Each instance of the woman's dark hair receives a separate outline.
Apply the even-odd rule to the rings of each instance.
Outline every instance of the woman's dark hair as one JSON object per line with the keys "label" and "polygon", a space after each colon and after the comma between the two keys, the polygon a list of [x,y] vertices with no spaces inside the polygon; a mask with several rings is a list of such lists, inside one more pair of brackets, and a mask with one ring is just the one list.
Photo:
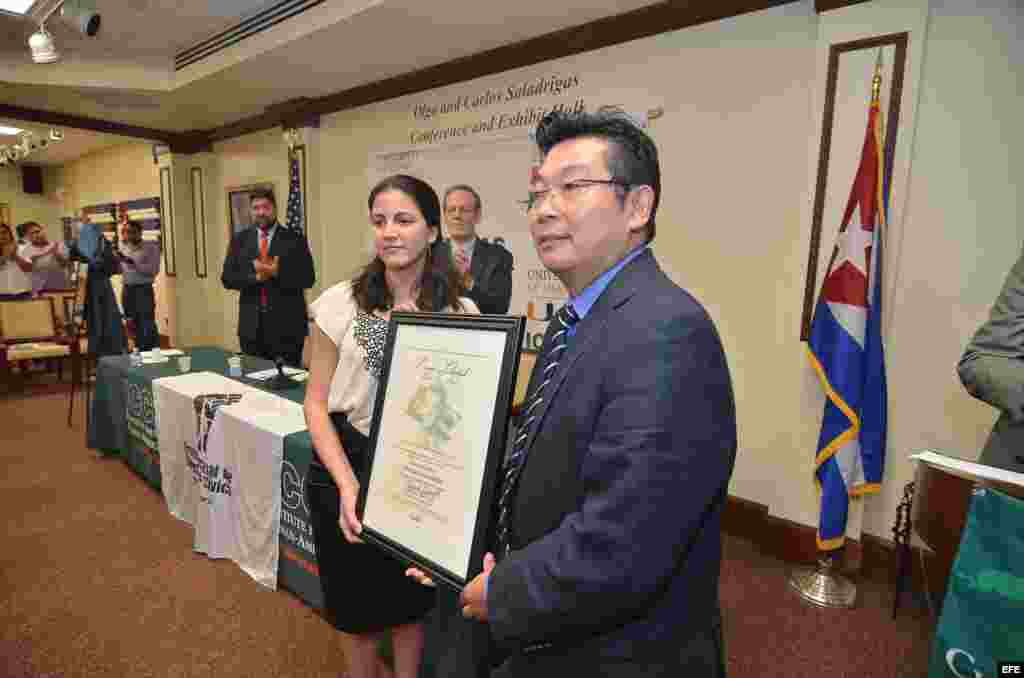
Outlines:
{"label": "woman's dark hair", "polygon": [[[464,292],[461,280],[449,257],[438,251],[438,243],[426,245],[425,263],[416,307],[424,311],[438,312],[447,307],[457,310],[463,309],[458,299]],[[382,179],[370,192],[367,203],[368,210],[372,210],[375,199],[380,193],[388,191],[399,191],[414,201],[429,227],[435,229],[440,237],[441,211],[438,196],[429,184],[415,177],[399,174]],[[367,313],[377,310],[389,310],[395,301],[386,283],[384,262],[378,257],[374,258],[353,281],[353,295],[360,309]]]}

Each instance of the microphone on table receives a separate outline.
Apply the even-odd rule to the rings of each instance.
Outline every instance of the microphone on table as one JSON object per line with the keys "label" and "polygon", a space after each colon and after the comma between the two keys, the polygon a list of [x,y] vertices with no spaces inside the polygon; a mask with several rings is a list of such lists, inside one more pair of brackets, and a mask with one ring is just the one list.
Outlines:
{"label": "microphone on table", "polygon": [[278,373],[265,382],[266,387],[272,390],[283,390],[297,387],[301,384],[284,373],[284,367],[285,362],[282,356],[278,356],[273,360]]}

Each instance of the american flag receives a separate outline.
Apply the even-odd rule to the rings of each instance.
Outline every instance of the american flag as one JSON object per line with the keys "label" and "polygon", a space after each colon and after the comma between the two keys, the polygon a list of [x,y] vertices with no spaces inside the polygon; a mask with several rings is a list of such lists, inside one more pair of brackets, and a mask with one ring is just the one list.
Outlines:
{"label": "american flag", "polygon": [[290,172],[289,193],[286,216],[286,222],[285,227],[298,233],[304,233],[303,204],[301,190],[299,166],[299,160],[296,154],[292,154],[290,158]]}

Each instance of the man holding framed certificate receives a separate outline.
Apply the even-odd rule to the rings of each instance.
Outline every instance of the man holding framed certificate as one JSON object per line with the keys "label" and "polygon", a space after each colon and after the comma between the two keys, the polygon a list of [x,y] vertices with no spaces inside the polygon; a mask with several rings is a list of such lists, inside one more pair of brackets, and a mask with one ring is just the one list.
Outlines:
{"label": "man holding framed certificate", "polygon": [[720,523],[736,452],[736,422],[731,380],[719,335],[702,305],[664,275],[650,248],[660,194],[660,174],[656,148],[646,133],[621,112],[603,109],[595,113],[551,113],[535,131],[543,163],[532,172],[527,208],[533,240],[543,265],[558,276],[571,294],[569,303],[550,324],[530,383],[520,431],[503,474],[497,531],[499,563],[488,554],[483,569],[462,592],[463,614],[487,623],[497,646],[507,655],[495,676],[563,675],[716,677],[724,675],[718,585],[721,556]]}

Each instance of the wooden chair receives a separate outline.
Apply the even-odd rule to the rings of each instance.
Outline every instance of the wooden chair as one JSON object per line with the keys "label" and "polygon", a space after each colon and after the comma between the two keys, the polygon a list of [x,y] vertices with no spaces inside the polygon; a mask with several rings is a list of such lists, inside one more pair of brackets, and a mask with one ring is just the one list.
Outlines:
{"label": "wooden chair", "polygon": [[0,369],[7,385],[13,385],[13,373],[11,367],[17,363],[22,363],[33,360],[77,358],[78,344],[63,334],[58,326],[52,298],[43,298],[0,302]]}
{"label": "wooden chair", "polygon": [[[55,319],[59,333],[63,336],[68,336],[68,330],[71,319],[68,315],[69,302],[74,300],[76,294],[76,290],[72,288],[61,290],[48,290],[39,294],[42,297],[48,298],[52,300],[55,315]],[[60,359],[57,363],[58,378],[62,379],[62,368],[64,361]]]}

